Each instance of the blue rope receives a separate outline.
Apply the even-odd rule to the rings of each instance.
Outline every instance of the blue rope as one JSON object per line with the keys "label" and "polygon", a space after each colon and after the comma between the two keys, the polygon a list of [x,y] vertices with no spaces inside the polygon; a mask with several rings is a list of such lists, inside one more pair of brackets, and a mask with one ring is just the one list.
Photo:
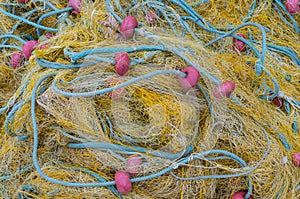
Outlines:
{"label": "blue rope", "polygon": [[290,114],[291,110],[289,102],[286,102],[285,105],[285,109],[288,114]]}
{"label": "blue rope", "polygon": [[48,31],[53,32],[57,32],[58,30],[58,29],[47,27],[37,24],[22,17],[15,15],[11,13],[7,12],[1,8],[0,7],[0,12],[8,16],[8,17],[12,17],[11,18],[19,20],[21,22],[23,22],[33,26],[37,28],[38,28]]}
{"label": "blue rope", "polygon": [[[149,59],[155,55],[158,54],[158,51],[153,51],[147,54],[143,57],[138,59],[133,59],[130,63],[130,65],[131,67],[135,65],[140,64],[147,61]],[[85,57],[85,58],[89,60],[90,59],[97,61],[97,63],[100,62],[106,62],[111,64],[115,64],[115,60],[112,59],[112,58],[96,56],[89,55]]]}
{"label": "blue rope", "polygon": [[[294,63],[298,66],[300,66],[300,59],[297,54],[292,48],[279,46],[274,44],[267,44],[267,49],[275,52],[279,52],[284,54],[290,57]],[[251,39],[251,42],[255,43],[259,43],[257,42],[259,41]]]}
{"label": "blue rope", "polygon": [[[285,6],[284,6],[280,0],[275,0],[275,3],[282,9],[292,22],[292,23],[297,34],[300,34],[300,29],[297,22],[291,14],[287,11]],[[284,20],[285,22],[287,21],[285,20]]]}
{"label": "blue rope", "polygon": [[293,23],[292,25],[283,15],[280,9],[280,7],[276,2],[275,4],[275,8],[277,11],[280,17],[285,23],[291,27],[293,27]]}
{"label": "blue rope", "polygon": [[[180,52],[180,49],[176,48],[173,47],[162,41],[158,41],[163,47],[163,49],[167,49],[165,51],[174,53],[176,55],[183,59],[187,64],[191,65],[197,69],[200,74],[210,79],[213,83],[218,84],[220,83],[220,80],[215,77],[207,72],[206,69],[203,68],[199,66],[195,63],[193,62],[184,55],[184,53]],[[149,37],[150,40],[153,39],[154,36],[149,34],[145,34],[144,36]]]}
{"label": "blue rope", "polygon": [[184,26],[187,30],[192,36],[195,40],[196,42],[202,45],[204,45],[204,44],[198,37],[191,29],[189,25],[186,21],[182,20],[182,22]]}
{"label": "blue rope", "polygon": [[22,48],[18,46],[10,45],[0,45],[0,48],[8,48],[19,49],[17,50],[22,51]]}
{"label": "blue rope", "polygon": [[143,45],[142,46],[130,47],[119,47],[111,48],[98,48],[86,50],[83,51],[78,53],[71,52],[70,53],[66,47],[64,50],[64,54],[68,57],[70,57],[73,62],[85,57],[88,55],[105,53],[109,53],[126,52],[128,53],[140,51],[164,51],[164,49],[163,48],[159,46]]}
{"label": "blue rope", "polygon": [[130,62],[130,66],[134,66],[135,65],[140,64],[147,61],[147,60],[156,55],[160,52],[158,51],[153,51],[149,53],[148,53],[143,57],[139,59],[134,59],[134,60]]}
{"label": "blue rope", "polygon": [[7,34],[5,35],[0,35],[0,39],[7,38],[11,38],[15,39],[19,41],[23,44],[27,43],[26,42],[26,41],[15,35]]}
{"label": "blue rope", "polygon": [[71,16],[70,15],[69,11],[68,13],[66,13],[59,17],[55,24],[57,24],[65,20],[66,18],[66,24],[68,20],[67,17]]}
{"label": "blue rope", "polygon": [[16,96],[16,97],[13,98],[8,101],[7,105],[1,108],[0,109],[0,115],[5,111],[9,109],[15,102],[15,98],[16,98],[22,95],[22,94],[25,90],[27,87],[29,83],[29,81],[27,81],[23,84],[22,85],[22,86],[19,92]]}
{"label": "blue rope", "polygon": [[[71,170],[83,172],[88,174],[99,181],[100,182],[107,182],[107,180],[106,179],[102,177],[98,174],[86,168],[77,167],[75,166],[74,168],[74,166],[70,168],[68,167],[66,168],[71,169],[73,169]],[[120,198],[122,198],[121,194],[120,194],[114,186],[108,186],[108,187],[114,194]],[[63,164],[67,164],[63,162],[59,162],[59,163],[65,165]],[[64,166],[63,168],[65,168]]]}
{"label": "blue rope", "polygon": [[115,62],[112,58],[97,56],[89,55],[84,58],[89,59],[91,59],[97,61],[97,63],[102,62],[106,62],[111,64],[115,64]]}
{"label": "blue rope", "polygon": [[[69,7],[65,8],[61,10],[57,10],[50,12],[47,13],[41,16],[37,22],[37,23],[39,26],[41,22],[46,18],[51,16],[60,14],[66,12],[73,10],[73,8],[72,7]],[[36,29],[38,37],[40,37],[41,36],[40,29],[38,28]]]}
{"label": "blue rope", "polygon": [[59,69],[69,69],[74,68],[87,67],[95,65],[95,63],[89,62],[77,64],[68,65],[62,64],[57,63],[48,61],[43,59],[36,58],[36,61],[40,66],[48,68]]}
{"label": "blue rope", "polygon": [[257,0],[252,0],[251,6],[246,18],[245,17],[243,21],[244,23],[247,22],[251,17],[252,19],[252,16],[254,12],[256,6]]}
{"label": "blue rope", "polygon": [[293,121],[292,125],[293,133],[297,133],[298,131],[298,123],[295,119],[295,121]]}
{"label": "blue rope", "polygon": [[156,8],[163,16],[169,25],[176,36],[179,36],[179,34],[173,24],[177,22],[173,20],[171,21],[167,14],[166,14],[162,8],[160,8],[160,6],[153,5],[150,7]]}
{"label": "blue rope", "polygon": [[213,111],[212,106],[211,100],[208,94],[204,88],[201,84],[198,83],[196,84],[199,89],[201,90],[205,97],[206,102],[207,101],[210,113],[210,115],[212,118],[212,123],[215,123],[215,116]]}
{"label": "blue rope", "polygon": [[283,134],[279,133],[278,136],[286,150],[288,151],[292,149],[292,145],[289,143],[288,143],[286,138]]}
{"label": "blue rope", "polygon": [[53,90],[57,93],[64,96],[69,97],[86,97],[104,94],[130,85],[145,79],[153,77],[159,75],[168,74],[172,74],[179,75],[184,77],[187,75],[186,74],[180,71],[174,70],[159,70],[152,73],[146,74],[132,79],[128,81],[117,85],[112,87],[106,88],[99,90],[92,91],[88,92],[77,93],[73,93],[67,92],[60,90],[56,87],[57,81],[57,79],[54,80],[52,86]]}
{"label": "blue rope", "polygon": [[73,136],[63,131],[59,131],[63,136],[64,134],[64,136],[76,141],[83,142],[84,142],[84,140],[80,138]]}
{"label": "blue rope", "polygon": [[100,142],[86,142],[84,143],[68,143],[67,146],[71,148],[78,149],[85,149],[89,148],[103,150],[103,151],[112,150],[118,152],[126,151],[127,152],[133,152],[146,153],[155,156],[165,158],[172,160],[174,160],[182,156],[183,153],[173,154],[168,153],[161,151],[154,150],[156,151],[154,151],[146,149],[146,148],[134,146],[135,147],[127,147],[120,145],[108,143]]}
{"label": "blue rope", "polygon": [[16,134],[11,132],[9,128],[9,124],[11,119],[13,118],[15,113],[22,107],[23,107],[26,102],[29,102],[27,101],[23,101],[23,100],[19,102],[15,105],[14,105],[12,109],[7,116],[4,122],[4,128],[6,133],[10,136],[16,136]]}
{"label": "blue rope", "polygon": [[[113,128],[113,126],[108,116],[104,113],[106,121],[108,125],[110,134],[109,135],[111,139],[114,139],[118,141],[122,141],[114,131]],[[125,139],[130,141],[134,143],[136,143],[136,140],[131,138],[132,137],[126,136],[126,138]],[[125,137],[124,135],[123,137]]]}
{"label": "blue rope", "polygon": [[29,40],[35,40],[35,38],[30,34],[26,34],[25,37]]}
{"label": "blue rope", "polygon": [[112,8],[110,2],[112,1],[108,0],[105,0],[107,11],[108,9],[108,12],[112,14],[119,23],[122,23],[123,20],[114,12]]}
{"label": "blue rope", "polygon": [[272,44],[268,44],[268,49],[273,51],[282,53],[290,57],[295,64],[300,67],[300,59],[296,52],[292,49],[288,47],[286,47],[279,46]]}
{"label": "blue rope", "polygon": [[[203,29],[209,32],[215,33],[218,34],[223,35],[227,32],[220,31],[213,29],[205,27],[204,24],[202,24],[199,20],[195,20],[194,18],[187,16],[183,16],[182,19],[187,20],[189,20],[193,22],[197,25],[201,27]],[[230,35],[234,38],[241,40],[243,42],[247,45],[248,45],[251,50],[255,53],[257,57],[260,57],[260,54],[256,48],[247,40],[234,34]],[[211,44],[206,44],[206,46],[207,46]]]}
{"label": "blue rope", "polygon": [[183,0],[170,0],[170,2],[177,4],[177,5],[186,11],[189,15],[193,17],[197,20],[199,20],[208,26],[209,28],[214,29],[215,29],[211,24],[204,20],[202,16],[201,16],[189,5]]}
{"label": "blue rope", "polygon": [[[260,58],[263,65],[264,65],[266,50],[267,52],[266,37],[266,33],[264,29],[264,27],[259,24],[257,24],[252,22],[248,22],[243,24],[242,24],[238,26],[232,30],[215,39],[211,41],[205,45],[206,47],[226,37],[231,35],[238,30],[244,27],[248,26],[252,26],[256,27],[261,31],[262,35],[262,52],[260,56],[257,57]],[[244,39],[240,37],[236,37],[240,40],[246,43],[248,42]],[[249,46],[251,46],[250,44]]]}
{"label": "blue rope", "polygon": [[[30,11],[24,15],[24,17],[25,19],[31,15],[32,14],[38,11],[36,10],[38,9],[34,9]],[[10,32],[11,34],[16,30],[19,25],[20,25],[21,21],[18,21],[13,27],[11,31]],[[2,42],[2,46],[3,44],[4,46],[9,39],[8,38],[6,39]]]}

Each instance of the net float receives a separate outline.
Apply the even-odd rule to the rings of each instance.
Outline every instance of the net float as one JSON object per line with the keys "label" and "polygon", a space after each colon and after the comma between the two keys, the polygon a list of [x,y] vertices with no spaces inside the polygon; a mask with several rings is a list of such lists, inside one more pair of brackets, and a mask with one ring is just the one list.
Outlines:
{"label": "net float", "polygon": [[43,49],[49,48],[48,47],[51,45],[47,43],[46,43],[43,42],[51,38],[52,36],[53,38],[53,34],[49,33],[47,33],[43,35],[39,38],[39,42],[43,43],[45,43],[40,46],[41,51]]}
{"label": "net float", "polygon": [[47,43],[40,46],[41,51],[43,49],[49,48],[48,47],[51,45]]}
{"label": "net float", "polygon": [[115,69],[116,73],[120,75],[121,76],[125,75],[129,70],[130,63],[130,59],[127,53],[125,52],[121,52],[117,54],[115,58]]}
{"label": "net float", "polygon": [[126,170],[131,176],[135,176],[139,174],[141,170],[142,161],[142,157],[138,155],[133,155],[128,158],[126,166]]}
{"label": "net float", "polygon": [[16,52],[12,54],[10,61],[10,63],[14,69],[16,69],[20,67],[22,62],[22,58],[23,58],[21,53],[17,52]]}
{"label": "net float", "polygon": [[137,28],[138,27],[138,23],[137,19],[133,16],[126,16],[128,17],[124,18],[121,24],[120,31],[122,35],[126,40],[132,38],[134,34],[134,28]]}
{"label": "net float", "polygon": [[127,194],[131,192],[132,188],[132,184],[130,180],[129,174],[127,172],[120,170],[121,171],[117,171],[114,178],[115,178],[116,186],[118,191],[122,194]]}
{"label": "net float", "polygon": [[300,12],[300,1],[298,0],[286,0],[285,6],[286,6],[287,11],[291,14],[295,14],[299,12]]}
{"label": "net float", "polygon": [[226,81],[222,83],[216,87],[213,91],[213,96],[216,98],[220,99],[230,96],[230,94],[234,91],[235,87],[235,83],[234,83],[230,81]]}
{"label": "net float", "polygon": [[47,33],[43,35],[48,39],[49,39],[54,36],[53,35],[52,33],[51,33]]}
{"label": "net float", "polygon": [[[235,193],[232,197],[232,199],[244,199],[244,198],[247,193],[247,191],[239,191]],[[253,197],[251,196],[247,199],[253,199]]]}
{"label": "net float", "polygon": [[272,103],[278,107],[279,108],[281,108],[282,107],[284,102],[283,98],[277,97],[276,97],[272,99]]}
{"label": "net float", "polygon": [[[111,99],[116,100],[120,99],[124,96],[125,92],[125,88],[123,87],[124,88],[120,88],[112,91],[108,93],[108,95]],[[117,77],[113,77],[109,79],[108,79],[106,83],[106,87],[109,88],[107,87],[112,87],[117,85],[121,83],[120,82]]]}
{"label": "net float", "polygon": [[[235,38],[233,38],[233,49],[239,51],[237,52],[242,52],[246,50],[246,44],[240,40]],[[241,37],[245,39],[246,39],[246,36],[242,34],[237,34],[237,36]]]}
{"label": "net float", "polygon": [[192,66],[188,66],[181,71],[186,74],[186,77],[179,76],[179,82],[180,86],[184,89],[189,89],[196,85],[199,79],[200,74],[196,68]]}
{"label": "net float", "polygon": [[27,41],[23,46],[22,49],[22,53],[25,59],[25,60],[29,60],[30,56],[31,56],[32,52],[38,44],[38,42],[34,40],[29,40],[31,41]]}
{"label": "net float", "polygon": [[30,0],[18,0],[18,3],[23,4],[27,4]]}
{"label": "net float", "polygon": [[80,13],[80,9],[82,6],[81,0],[69,0],[68,5],[68,7],[72,7],[74,9],[70,12],[72,12],[72,14],[76,15]]}
{"label": "net float", "polygon": [[300,167],[300,153],[294,153],[292,156],[294,166],[299,167]]}
{"label": "net float", "polygon": [[146,14],[145,18],[146,16],[146,20],[150,25],[154,25],[156,21],[156,14],[152,11],[151,11],[147,13]]}

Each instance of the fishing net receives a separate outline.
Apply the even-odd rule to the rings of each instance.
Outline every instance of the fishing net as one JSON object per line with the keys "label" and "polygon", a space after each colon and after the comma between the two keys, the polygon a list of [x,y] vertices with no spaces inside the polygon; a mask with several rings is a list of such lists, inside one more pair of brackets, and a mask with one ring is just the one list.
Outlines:
{"label": "fishing net", "polygon": [[[76,8],[68,7],[68,1],[31,1],[26,4],[0,0],[1,33],[0,37],[2,56],[0,60],[0,176],[1,198],[185,198],[221,199],[230,198],[238,191],[245,191],[246,197],[273,199],[300,198],[299,168],[293,163],[292,154],[300,152],[299,135],[300,86],[299,29],[300,14],[290,14],[280,0],[252,1],[185,1],[181,0],[157,1],[82,0],[79,13],[75,13]],[[116,188],[115,173],[121,170],[128,171],[128,161],[134,157],[141,157],[141,162],[136,175],[130,175],[132,190],[127,194],[123,194]],[[13,53],[20,52],[28,39],[39,41],[29,60],[22,60],[21,67],[13,68],[11,61]],[[130,69],[126,75],[120,77],[114,68],[116,55],[120,52],[126,52],[130,58]],[[135,16],[139,24],[132,38],[126,39],[122,36],[121,21],[130,15]],[[179,82],[189,74],[182,72],[187,66],[192,66],[201,74],[196,84],[184,89]],[[227,80],[235,83],[235,89],[231,94],[221,99],[215,96],[216,87]],[[233,47],[233,37],[246,43],[246,51],[239,51]],[[239,37],[238,33],[246,34],[246,39]]]}

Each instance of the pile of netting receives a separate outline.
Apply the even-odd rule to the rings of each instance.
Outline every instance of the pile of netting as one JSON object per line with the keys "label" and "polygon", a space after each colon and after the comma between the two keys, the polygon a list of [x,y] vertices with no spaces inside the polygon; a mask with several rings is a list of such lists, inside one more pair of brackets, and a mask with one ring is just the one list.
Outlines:
{"label": "pile of netting", "polygon": [[[0,61],[0,198],[164,198],[197,198],[212,199],[235,198],[291,199],[300,198],[300,133],[299,129],[300,117],[300,6],[291,12],[286,1],[274,0],[231,1],[227,0],[214,1],[210,0],[93,0],[72,1],[46,0],[0,0],[0,46],[2,55]],[[125,63],[118,66],[120,60],[115,58],[120,55]],[[124,24],[128,17],[135,20]],[[120,74],[118,69],[126,71]]]}

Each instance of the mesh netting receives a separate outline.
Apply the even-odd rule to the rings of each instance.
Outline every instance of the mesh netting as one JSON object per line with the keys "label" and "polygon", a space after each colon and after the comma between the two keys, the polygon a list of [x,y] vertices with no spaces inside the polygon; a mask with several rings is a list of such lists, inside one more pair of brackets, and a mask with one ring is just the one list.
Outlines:
{"label": "mesh netting", "polygon": [[[79,15],[74,12],[75,8],[68,7],[68,1],[31,1],[26,4],[0,0],[0,15],[1,25],[0,46],[3,55],[0,59],[0,163],[1,198],[192,198],[215,199],[231,198],[237,191],[245,191],[245,198],[299,198],[299,169],[291,156],[300,152],[299,138],[300,80],[299,13],[291,15],[286,9],[284,3],[278,0],[254,1],[185,1],[181,0],[159,1],[119,1],[83,0]],[[130,174],[132,189],[129,194],[124,194],[116,187],[115,174],[121,170],[128,172],[128,160],[139,157],[141,161],[136,174]],[[21,59],[21,66],[15,68],[11,61],[13,53],[20,52],[28,40],[36,40],[40,43],[34,48],[29,60]],[[130,70],[123,76],[118,75],[114,68],[116,54],[125,51],[130,58]],[[124,38],[121,28],[121,21],[129,15],[135,16],[139,24],[132,38]],[[201,74],[197,83],[186,89],[181,86],[179,78],[187,78],[188,73],[180,72],[191,65]],[[219,99],[214,94],[216,87],[227,80],[235,83],[235,90],[225,98]],[[233,47],[233,37],[246,43],[246,51],[241,51]],[[246,35],[246,39],[239,37],[238,33]]]}

